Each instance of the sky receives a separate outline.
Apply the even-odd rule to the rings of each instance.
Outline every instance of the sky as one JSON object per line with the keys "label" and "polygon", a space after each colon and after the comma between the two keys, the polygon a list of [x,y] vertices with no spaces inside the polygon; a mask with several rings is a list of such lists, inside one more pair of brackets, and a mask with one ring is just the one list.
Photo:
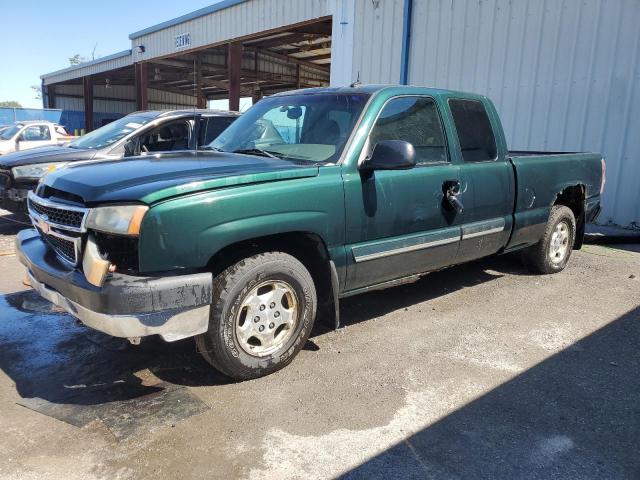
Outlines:
{"label": "sky", "polygon": [[31,85],[41,85],[40,75],[70,66],[68,59],[77,53],[91,60],[95,45],[96,58],[131,48],[128,34],[215,3],[215,0],[184,0],[170,2],[163,0],[118,0],[75,2],[37,0],[0,0],[0,37],[4,40],[0,54],[0,101],[16,100],[24,107],[42,108],[42,102],[35,99]]}

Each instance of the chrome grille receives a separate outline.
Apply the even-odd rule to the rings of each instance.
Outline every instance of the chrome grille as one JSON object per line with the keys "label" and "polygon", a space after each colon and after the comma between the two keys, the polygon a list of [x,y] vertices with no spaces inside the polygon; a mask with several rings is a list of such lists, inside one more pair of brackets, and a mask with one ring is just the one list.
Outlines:
{"label": "chrome grille", "polygon": [[46,216],[52,223],[62,226],[68,226],[78,228],[82,227],[82,222],[84,215],[84,213],[77,211],[73,211],[42,205],[32,201],[29,198],[29,207],[39,214],[42,218]]}
{"label": "chrome grille", "polygon": [[33,192],[28,193],[28,205],[29,215],[33,224],[39,232],[42,237],[52,248],[61,260],[75,267],[80,263],[82,256],[82,236],[85,231],[84,222],[89,209],[64,204],[39,197]]}

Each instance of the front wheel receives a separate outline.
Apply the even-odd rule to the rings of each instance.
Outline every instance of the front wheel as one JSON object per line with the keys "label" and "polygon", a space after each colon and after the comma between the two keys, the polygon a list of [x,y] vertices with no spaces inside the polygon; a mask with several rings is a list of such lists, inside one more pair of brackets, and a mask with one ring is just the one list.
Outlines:
{"label": "front wheel", "polygon": [[571,209],[565,206],[555,204],[552,208],[543,237],[537,244],[527,248],[523,251],[523,255],[525,262],[529,269],[536,273],[548,274],[560,272],[565,268],[569,260],[574,245],[576,230],[576,224],[575,217]]}
{"label": "front wheel", "polygon": [[208,332],[196,337],[197,348],[206,360],[217,369],[231,378],[243,380],[265,376],[282,368],[292,361],[308,338],[316,315],[317,297],[314,282],[308,270],[296,258],[281,252],[267,252],[244,259],[228,268],[214,279],[214,296]]}

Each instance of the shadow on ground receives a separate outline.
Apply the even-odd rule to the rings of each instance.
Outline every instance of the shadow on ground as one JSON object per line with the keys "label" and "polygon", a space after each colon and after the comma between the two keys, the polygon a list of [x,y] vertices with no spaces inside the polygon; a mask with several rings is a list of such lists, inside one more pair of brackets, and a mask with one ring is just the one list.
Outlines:
{"label": "shadow on ground", "polygon": [[343,475],[344,479],[472,478],[476,479],[553,478],[597,479],[640,479],[640,311],[639,307],[502,385]]}

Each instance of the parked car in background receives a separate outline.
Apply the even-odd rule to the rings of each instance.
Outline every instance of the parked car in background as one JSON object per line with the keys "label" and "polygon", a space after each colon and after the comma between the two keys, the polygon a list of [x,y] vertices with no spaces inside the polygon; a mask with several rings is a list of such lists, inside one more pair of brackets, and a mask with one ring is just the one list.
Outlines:
{"label": "parked car in background", "polygon": [[135,112],[95,130],[64,145],[53,145],[33,150],[16,152],[0,158],[0,207],[13,212],[26,211],[26,201],[27,193],[35,188],[39,179],[45,174],[72,162],[122,158],[127,156],[157,154],[164,152],[187,151],[210,143],[240,115],[236,112],[211,110],[182,110],[178,111],[145,111]]}
{"label": "parked car in background", "polygon": [[339,298],[416,280],[426,273],[483,257],[521,250],[532,272],[547,274],[563,271],[573,250],[582,246],[585,223],[596,218],[604,185],[604,159],[597,153],[509,152],[495,105],[484,96],[431,88],[365,86],[288,92],[263,99],[213,141],[210,151],[168,156],[159,161],[141,157],[69,167],[45,176],[35,192],[29,193],[29,211],[34,228],[20,232],[16,241],[18,258],[27,268],[28,281],[42,296],[72,313],[88,326],[137,344],[142,336],[159,335],[169,342],[193,336],[200,352],[211,365],[234,379],[250,379],[271,373],[288,364],[305,344],[317,315],[339,321]]}
{"label": "parked car in background", "polygon": [[0,155],[5,155],[12,152],[26,150],[39,147],[51,145],[58,145],[71,140],[75,137],[69,135],[63,126],[47,121],[37,121],[22,121],[16,122],[0,133]]}

